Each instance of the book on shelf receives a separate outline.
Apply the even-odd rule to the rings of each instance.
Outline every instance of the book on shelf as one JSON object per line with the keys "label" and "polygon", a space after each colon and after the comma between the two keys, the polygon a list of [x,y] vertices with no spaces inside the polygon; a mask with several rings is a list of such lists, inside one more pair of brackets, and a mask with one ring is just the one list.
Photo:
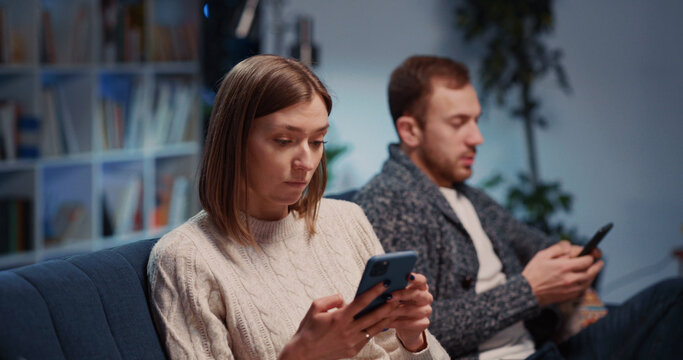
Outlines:
{"label": "book on shelf", "polygon": [[93,116],[93,122],[95,129],[95,138],[94,142],[96,150],[101,151],[108,149],[107,136],[105,117],[103,108],[104,102],[98,99],[95,104]]}
{"label": "book on shelf", "polygon": [[18,135],[16,123],[18,108],[14,102],[10,100],[0,100],[0,137],[2,140],[3,149],[2,151],[3,155],[2,159],[12,160],[17,158],[17,141]]}
{"label": "book on shelf", "polygon": [[41,125],[39,119],[36,117],[23,114],[20,114],[17,120],[18,138],[17,157],[24,159],[34,159],[40,157],[41,137]]}
{"label": "book on shelf", "polygon": [[17,198],[4,198],[0,200],[0,254],[16,253],[31,250],[33,249],[33,207],[31,199]]}
{"label": "book on shelf", "polygon": [[172,100],[173,92],[172,86],[168,83],[163,82],[158,85],[157,97],[152,122],[149,122],[146,131],[146,139],[145,144],[150,147],[164,145],[167,138],[170,120],[172,114],[173,98]]}
{"label": "book on shelf", "polygon": [[76,125],[66,98],[65,90],[59,86],[42,89],[43,105],[43,121],[41,153],[45,156],[58,156],[64,154],[69,154],[78,153],[80,150],[79,140],[76,132]]}
{"label": "book on shelf", "polygon": [[129,2],[119,2],[115,0],[105,0],[101,1],[103,61],[108,63],[117,62],[139,62],[145,60],[144,47],[144,34],[145,4],[141,1],[133,3]]}
{"label": "book on shelf", "polygon": [[181,225],[187,218],[188,199],[189,191],[189,181],[183,176],[177,176],[173,181],[169,210],[168,223],[171,227],[175,227]]}
{"label": "book on shelf", "polygon": [[142,179],[136,175],[129,179],[127,186],[123,190],[115,213],[114,222],[115,234],[125,234],[141,229],[140,224],[136,224],[138,215],[137,214],[141,212],[142,201]]}
{"label": "book on shelf", "polygon": [[75,14],[68,38],[67,54],[66,55],[70,57],[70,62],[75,63],[82,63],[87,62],[90,58],[89,54],[90,48],[91,25],[90,18],[88,15],[89,11],[88,5],[82,2],[79,6]]}
{"label": "book on shelf", "polygon": [[103,146],[104,149],[123,149],[123,134],[125,126],[124,111],[124,105],[112,99],[101,99],[101,122]]}
{"label": "book on shelf", "polygon": [[180,225],[187,220],[189,214],[190,204],[190,184],[186,176],[180,175],[175,176],[170,174],[165,174],[158,180],[155,201],[155,207],[152,213],[152,227],[157,229],[165,227],[175,227]]}
{"label": "book on shelf", "polygon": [[155,202],[155,206],[151,217],[152,221],[152,227],[157,229],[169,225],[169,219],[174,178],[171,174],[163,174],[158,180],[156,185]]}
{"label": "book on shelf", "polygon": [[102,35],[102,61],[106,63],[112,63],[116,61],[116,34],[117,12],[117,0],[101,0],[101,7]]}
{"label": "book on shelf", "polygon": [[9,30],[10,34],[9,41],[9,63],[16,64],[24,64],[28,62],[27,43],[26,39],[24,35],[20,29],[10,28]]}
{"label": "book on shelf", "polygon": [[148,118],[148,111],[151,95],[150,87],[141,82],[137,82],[132,88],[129,102],[124,135],[124,147],[131,149],[143,147],[144,125]]}
{"label": "book on shelf", "polygon": [[58,156],[62,154],[64,150],[60,127],[57,112],[57,107],[55,95],[53,89],[42,89],[43,107],[43,119],[41,149],[42,156]]}
{"label": "book on shelf", "polygon": [[140,81],[131,87],[130,94],[124,102],[109,98],[100,99],[101,104],[95,107],[94,122],[99,130],[97,134],[99,147],[103,149],[123,149],[150,148],[182,142],[187,135],[190,122],[196,115],[197,107],[197,86],[186,84],[182,82],[160,82],[155,93],[147,83]]}
{"label": "book on shelf", "polygon": [[88,239],[89,237],[89,216],[86,205],[78,201],[65,201],[59,205],[54,214],[48,214],[45,220],[45,226],[44,230],[45,238],[45,247],[51,247],[69,244]]}
{"label": "book on shelf", "polygon": [[8,23],[6,17],[6,13],[4,8],[0,6],[0,64],[4,64],[8,63],[8,47],[9,43],[8,38],[9,31],[8,30]]}
{"label": "book on shelf", "polygon": [[176,83],[161,82],[158,87],[155,106],[152,121],[146,122],[145,129],[145,146],[159,146],[181,142],[185,137],[190,119],[196,106],[196,96],[197,88],[180,82]]}
{"label": "book on shelf", "polygon": [[181,85],[176,88],[176,94],[174,104],[174,108],[169,135],[167,139],[167,143],[172,144],[182,142],[183,138],[187,131],[188,122],[192,114],[192,111],[195,105],[197,89],[196,86],[189,86]]}
{"label": "book on shelf", "polygon": [[50,11],[43,11],[41,19],[42,19],[42,41],[41,54],[41,58],[42,62],[47,63],[53,64],[57,62],[57,47],[55,42],[55,38],[54,31],[52,24],[52,17]]}
{"label": "book on shelf", "polygon": [[79,152],[79,148],[78,138],[75,129],[74,120],[68,103],[66,99],[64,88],[58,85],[55,90],[57,94],[58,98],[57,102],[59,110],[59,121],[67,152],[71,154]]}
{"label": "book on shelf", "polygon": [[[89,61],[90,42],[92,30],[89,14],[89,7],[86,3],[81,3],[68,19],[62,19],[61,23],[66,25],[55,26],[55,20],[50,10],[44,10],[41,15],[41,30],[40,51],[41,61],[48,64],[63,63],[81,63]],[[55,31],[60,30],[59,42],[56,41]]]}
{"label": "book on shelf", "polygon": [[153,28],[153,35],[155,40],[152,46],[152,52],[154,61],[162,62],[181,61],[192,61],[197,59],[198,49],[198,39],[197,35],[196,24],[188,21],[174,26],[155,25]]}
{"label": "book on shelf", "polygon": [[182,81],[159,81],[156,87],[156,91],[145,81],[140,80],[134,82],[129,88],[128,93],[116,96],[106,95],[98,100],[93,116],[95,126],[97,146],[98,150],[152,148],[182,142],[188,135],[190,121],[197,116],[198,105],[197,98],[198,86]]}
{"label": "book on shelf", "polygon": [[8,160],[34,158],[40,157],[40,121],[35,117],[21,113],[20,107],[14,101],[8,100],[0,100],[0,160]]}
{"label": "book on shelf", "polygon": [[102,227],[101,231],[103,236],[120,235],[142,230],[143,228],[142,214],[143,200],[143,182],[141,176],[137,175],[124,175],[112,174],[109,178],[109,183],[102,195]]}

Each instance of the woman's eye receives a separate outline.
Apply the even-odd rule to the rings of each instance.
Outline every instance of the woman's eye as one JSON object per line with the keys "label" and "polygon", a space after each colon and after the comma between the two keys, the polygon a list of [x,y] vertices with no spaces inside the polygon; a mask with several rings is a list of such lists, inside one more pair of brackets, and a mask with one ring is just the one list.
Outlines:
{"label": "woman's eye", "polygon": [[312,146],[317,147],[323,146],[323,145],[327,143],[327,141],[321,140],[311,141]]}
{"label": "woman's eye", "polygon": [[274,141],[280,145],[283,146],[287,145],[293,142],[291,141],[293,140],[285,139],[275,139]]}

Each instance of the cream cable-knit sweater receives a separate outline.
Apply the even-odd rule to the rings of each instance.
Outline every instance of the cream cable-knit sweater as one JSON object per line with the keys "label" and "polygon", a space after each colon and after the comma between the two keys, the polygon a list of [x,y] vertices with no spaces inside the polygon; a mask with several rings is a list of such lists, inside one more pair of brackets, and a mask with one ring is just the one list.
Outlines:
{"label": "cream cable-knit sweater", "polygon": [[[202,211],[160,239],[151,252],[148,268],[152,303],[157,326],[165,341],[168,353],[173,359],[275,359],[294,334],[314,299],[340,292],[347,303],[352,301],[366,261],[370,256],[384,252],[362,210],[355,204],[337,200],[323,199],[320,206],[315,236],[309,234],[304,221],[291,214],[279,221],[261,221],[249,218],[251,230],[263,251],[241,246],[220,235],[209,219],[208,214]],[[394,329],[374,336],[355,358],[362,359],[441,359],[449,357],[433,336],[427,332],[428,348],[418,353],[409,353],[396,338]]]}

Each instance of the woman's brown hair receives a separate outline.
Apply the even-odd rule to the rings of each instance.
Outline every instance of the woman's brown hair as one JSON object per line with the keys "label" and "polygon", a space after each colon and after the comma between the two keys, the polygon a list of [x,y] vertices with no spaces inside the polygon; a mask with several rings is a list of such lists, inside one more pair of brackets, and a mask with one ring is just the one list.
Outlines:
{"label": "woman's brown hair", "polygon": [[[324,85],[311,70],[297,61],[273,55],[258,55],[246,59],[236,65],[224,78],[216,97],[209,124],[201,164],[199,184],[199,195],[202,206],[219,229],[231,238],[244,245],[256,245],[247,222],[241,212],[244,205],[248,203],[247,194],[246,145],[253,119],[267,115],[293,105],[310,101],[316,96],[320,96],[330,114],[332,106],[331,98]],[[289,206],[289,211],[296,211],[299,217],[304,217],[310,232],[315,234],[315,223],[319,202],[323,195],[327,179],[325,154],[305,191],[297,202]]]}

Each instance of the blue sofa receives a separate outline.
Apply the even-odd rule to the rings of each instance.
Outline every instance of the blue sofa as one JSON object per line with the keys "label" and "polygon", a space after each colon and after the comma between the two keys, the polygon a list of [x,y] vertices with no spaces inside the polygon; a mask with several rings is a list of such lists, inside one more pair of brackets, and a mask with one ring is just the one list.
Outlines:
{"label": "blue sofa", "polygon": [[[156,332],[149,307],[146,266],[150,252],[157,240],[145,240],[113,248],[57,260],[53,260],[14,269],[0,271],[0,359],[162,359],[166,359],[164,348]],[[351,200],[356,190],[329,196],[338,199]]]}
{"label": "blue sofa", "polygon": [[0,271],[0,359],[166,359],[164,348],[156,332],[149,306],[146,266],[149,254],[156,240],[145,240],[113,248],[57,260],[52,260],[15,269]]}

